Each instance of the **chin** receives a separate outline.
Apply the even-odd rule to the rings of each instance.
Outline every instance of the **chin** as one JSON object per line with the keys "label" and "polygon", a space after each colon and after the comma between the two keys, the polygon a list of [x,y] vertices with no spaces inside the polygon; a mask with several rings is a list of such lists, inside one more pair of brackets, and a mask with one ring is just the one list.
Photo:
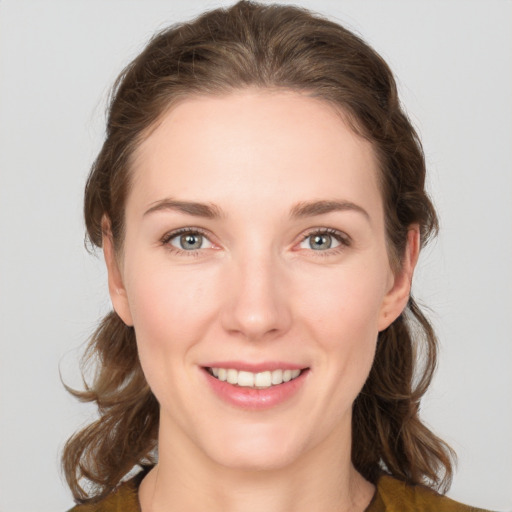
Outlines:
{"label": "chin", "polygon": [[219,465],[238,471],[254,472],[269,471],[274,471],[282,469],[288,466],[294,462],[295,458],[291,453],[274,452],[268,453],[257,450],[253,451],[250,447],[245,446],[240,450],[231,450],[227,453],[220,454],[216,461]]}
{"label": "chin", "polygon": [[215,442],[215,448],[210,450],[210,458],[222,466],[242,471],[266,471],[277,470],[287,466],[294,462],[300,452],[299,445],[291,440],[288,430],[284,436],[269,432],[252,433],[252,435],[228,435],[221,441]]}

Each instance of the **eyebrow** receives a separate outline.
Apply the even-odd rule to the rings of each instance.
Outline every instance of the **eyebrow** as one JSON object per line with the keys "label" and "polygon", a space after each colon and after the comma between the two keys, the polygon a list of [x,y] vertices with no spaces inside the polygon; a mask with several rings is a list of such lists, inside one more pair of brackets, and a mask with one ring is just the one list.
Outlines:
{"label": "eyebrow", "polygon": [[291,217],[298,218],[321,215],[337,211],[354,211],[360,213],[369,221],[370,217],[367,211],[360,206],[352,202],[343,200],[318,200],[320,201],[301,202],[294,206],[291,211]]}
{"label": "eyebrow", "polygon": [[165,210],[171,210],[190,215],[199,217],[203,217],[211,219],[222,217],[222,212],[220,208],[215,205],[203,203],[187,201],[180,201],[167,198],[152,203],[149,209],[145,211],[144,216],[145,216],[153,212]]}
{"label": "eyebrow", "polygon": [[[352,202],[343,200],[317,200],[319,201],[300,202],[293,206],[290,212],[291,218],[300,218],[316,216],[338,211],[354,211],[360,213],[368,220],[370,220],[370,216],[364,208]],[[194,216],[215,219],[223,216],[222,210],[217,205],[190,201],[181,201],[168,198],[153,202],[149,209],[145,211],[144,216],[154,212],[165,210],[170,210]]]}

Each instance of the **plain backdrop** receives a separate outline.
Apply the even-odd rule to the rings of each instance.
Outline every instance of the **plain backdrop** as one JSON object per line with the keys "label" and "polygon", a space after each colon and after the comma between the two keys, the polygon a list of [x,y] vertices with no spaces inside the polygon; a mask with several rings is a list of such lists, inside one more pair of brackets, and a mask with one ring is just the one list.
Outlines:
{"label": "plain backdrop", "polygon": [[[58,371],[70,385],[80,386],[77,359],[98,320],[110,307],[101,253],[93,257],[84,250],[81,204],[84,181],[103,137],[105,101],[109,87],[120,70],[137,54],[155,30],[226,2],[193,0],[64,0],[0,1],[0,444],[0,512],[57,512],[73,505],[59,470],[59,453],[67,437],[95,413],[91,407],[79,404],[64,391]],[[301,0],[295,3],[317,10],[358,32],[382,54],[396,73],[403,101],[423,140],[429,168],[429,187],[440,214],[442,231],[437,241],[423,254],[414,285],[415,295],[430,307],[430,316],[437,328],[441,346],[439,372],[422,408],[423,418],[459,453],[459,464],[450,495],[459,500],[499,511],[512,510],[512,97],[512,2],[505,0],[359,0]]]}

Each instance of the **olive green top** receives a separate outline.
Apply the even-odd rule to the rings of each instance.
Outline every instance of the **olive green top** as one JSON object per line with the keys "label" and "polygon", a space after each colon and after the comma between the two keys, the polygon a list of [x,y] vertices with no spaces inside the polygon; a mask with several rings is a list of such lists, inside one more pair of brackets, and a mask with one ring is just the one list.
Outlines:
{"label": "olive green top", "polygon": [[[485,512],[480,509],[461,504],[422,486],[410,486],[388,475],[384,475],[379,478],[374,497],[365,512]],[[81,505],[72,508],[69,512],[141,512],[138,496],[138,487],[142,479],[140,474],[132,479],[120,485],[116,491],[98,503]]]}

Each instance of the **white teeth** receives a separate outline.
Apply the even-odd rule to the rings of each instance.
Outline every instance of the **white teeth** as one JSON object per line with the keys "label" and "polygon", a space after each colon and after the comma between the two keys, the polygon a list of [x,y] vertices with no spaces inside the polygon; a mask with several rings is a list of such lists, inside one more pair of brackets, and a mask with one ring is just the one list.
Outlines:
{"label": "white teeth", "polygon": [[234,369],[228,369],[227,372],[227,382],[231,384],[237,384],[238,382],[238,371]]}
{"label": "white teeth", "polygon": [[260,372],[255,375],[254,384],[257,387],[270,387],[272,383],[272,374],[269,370],[264,372]]}
{"label": "white teeth", "polygon": [[[244,371],[239,371],[238,374],[237,384],[240,386],[247,387],[253,387],[255,382],[255,376],[253,373]],[[232,370],[235,371],[237,370]]]}
{"label": "white teeth", "polygon": [[281,369],[271,372],[271,382],[273,385],[280,384],[283,382],[283,370],[279,370]]}
{"label": "white teeth", "polygon": [[226,381],[231,384],[243,387],[262,388],[267,388],[274,385],[278,385],[291,380],[299,376],[302,370],[284,370],[280,369],[272,371],[266,371],[255,373],[244,371],[238,371],[234,369],[216,368],[210,368],[212,374],[220,380],[222,381]]}

